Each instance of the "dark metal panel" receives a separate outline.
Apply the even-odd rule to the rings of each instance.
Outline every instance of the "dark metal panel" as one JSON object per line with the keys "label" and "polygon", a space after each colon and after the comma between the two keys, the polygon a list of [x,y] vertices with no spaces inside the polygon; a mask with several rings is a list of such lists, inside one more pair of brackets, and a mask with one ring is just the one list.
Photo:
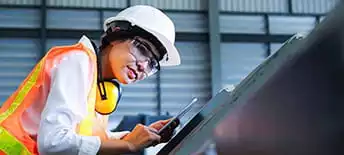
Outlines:
{"label": "dark metal panel", "polygon": [[122,8],[126,7],[126,0],[46,0],[48,6],[63,7],[77,7],[94,8],[92,7],[101,8]]}
{"label": "dark metal panel", "polygon": [[[180,32],[185,32],[192,33],[199,32],[203,33],[208,31],[208,23],[206,22],[208,17],[207,16],[205,13],[197,12],[192,12],[174,11],[166,11],[165,13],[169,16],[174,23],[177,33]],[[118,11],[104,11],[104,17],[103,15],[104,20],[109,17],[114,16],[115,16],[120,12]]]}
{"label": "dark metal panel", "polygon": [[300,32],[307,32],[314,28],[316,21],[315,17],[303,17],[291,16],[287,17],[281,16],[269,16],[270,33],[273,34],[294,34]]}
{"label": "dark metal panel", "polygon": [[266,33],[265,29],[263,28],[265,27],[264,18],[263,16],[249,15],[237,15],[221,14],[220,19],[220,29],[221,33],[233,33],[258,34],[262,34]]}
{"label": "dark metal panel", "polygon": [[264,43],[221,43],[221,62],[222,80],[222,88],[227,88],[232,89],[243,79],[256,67],[265,59],[266,53],[266,49]]}
{"label": "dark metal panel", "polygon": [[31,70],[35,64],[39,56],[39,39],[15,38],[0,38],[0,50],[1,48],[0,57],[0,105],[12,94],[28,74]]}
{"label": "dark metal panel", "polygon": [[41,4],[41,0],[1,0],[0,2],[0,6],[1,4],[10,5],[21,5],[32,6],[36,6]]}
{"label": "dark metal panel", "polygon": [[0,27],[9,28],[39,28],[40,26],[41,19],[40,18],[40,11],[39,9],[23,8],[6,8],[0,7]]}
{"label": "dark metal panel", "polygon": [[99,19],[99,12],[95,10],[64,10],[52,9],[48,9],[47,12],[47,28],[58,29],[76,29],[95,30],[99,30],[100,28],[99,21],[102,19]]}
{"label": "dark metal panel", "polygon": [[162,114],[168,112],[171,114],[175,114],[184,106],[191,101],[192,97],[197,97],[202,103],[211,97],[211,79],[210,74],[211,70],[210,59],[210,53],[208,49],[208,44],[201,42],[181,41],[177,41],[176,44],[181,56],[181,65],[172,67],[163,67],[161,71],[160,77],[161,85],[161,90]]}
{"label": "dark metal panel", "polygon": [[208,32],[208,22],[207,24],[208,19],[207,14],[203,13],[196,13],[187,12],[189,13],[183,12],[166,12],[167,16],[169,16],[174,23],[176,28],[176,31],[179,32]]}
{"label": "dark metal panel", "polygon": [[323,14],[329,12],[335,5],[338,1],[339,0],[292,0],[292,9],[293,13],[303,13],[308,14],[306,13]]}
{"label": "dark metal panel", "polygon": [[207,0],[131,0],[131,5],[141,5],[139,4],[151,5],[161,9],[165,9],[180,10],[206,10],[206,5]]}
{"label": "dark metal panel", "polygon": [[220,3],[220,9],[223,11],[246,12],[288,12],[288,4],[287,0],[221,0]]}

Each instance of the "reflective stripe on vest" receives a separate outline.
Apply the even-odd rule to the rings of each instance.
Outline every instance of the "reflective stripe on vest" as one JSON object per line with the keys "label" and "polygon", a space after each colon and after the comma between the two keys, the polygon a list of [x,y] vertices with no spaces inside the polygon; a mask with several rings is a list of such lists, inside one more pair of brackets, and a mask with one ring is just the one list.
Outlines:
{"label": "reflective stripe on vest", "polygon": [[[91,51],[80,43],[72,46],[66,46],[61,48],[52,49],[53,52],[44,57],[36,66],[20,87],[16,92],[17,92],[13,99],[5,110],[0,113],[0,154],[4,153],[8,155],[30,155],[35,153],[30,151],[32,150],[27,147],[25,142],[16,138],[17,134],[12,132],[7,129],[9,125],[4,127],[4,123],[11,118],[11,115],[15,115],[17,111],[20,111],[28,105],[23,105],[24,107],[21,106],[26,96],[30,95],[30,91],[35,88],[36,85],[39,80],[41,74],[46,68],[45,64],[46,64],[48,60],[53,59],[57,56],[64,53],[68,53],[69,51],[78,50],[84,51],[91,59],[92,67],[96,62],[96,55]],[[97,74],[96,67],[93,67],[94,72],[92,76],[94,77],[92,82],[92,86],[88,98],[88,114],[86,118],[79,123],[79,127],[77,133],[84,135],[92,135],[92,129],[93,121],[95,114],[94,106],[96,91]]]}
{"label": "reflective stripe on vest", "polygon": [[2,127],[0,125],[0,140],[1,138],[0,150],[8,155],[31,155],[31,154],[24,145],[20,142],[12,135]]}
{"label": "reflective stripe on vest", "polygon": [[[26,83],[21,89],[18,93],[18,94],[15,98],[13,103],[10,106],[5,112],[0,114],[0,124],[17,109],[22,102],[25,97],[31,89],[35,84],[38,78],[38,76],[42,69],[42,61],[40,61],[40,63],[35,67],[34,71]],[[0,138],[1,142],[0,146],[0,150],[9,155],[27,155],[31,154],[24,145],[20,142],[12,135],[2,127],[0,125]]]}

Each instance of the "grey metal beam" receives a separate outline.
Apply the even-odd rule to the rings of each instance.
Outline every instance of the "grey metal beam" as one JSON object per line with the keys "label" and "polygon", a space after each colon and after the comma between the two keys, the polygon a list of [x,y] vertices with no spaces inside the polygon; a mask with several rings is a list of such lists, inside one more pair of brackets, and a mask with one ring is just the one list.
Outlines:
{"label": "grey metal beam", "polygon": [[291,14],[293,13],[293,5],[292,0],[288,0],[287,2],[288,8],[288,13]]}
{"label": "grey metal beam", "polygon": [[[268,36],[270,36],[270,30],[269,19],[268,15],[264,15],[264,25],[265,31]],[[266,53],[265,57],[268,57],[271,53],[271,47],[270,42],[265,42],[266,49]]]}
{"label": "grey metal beam", "polygon": [[[326,13],[294,13],[292,10],[292,5],[288,5],[288,12],[253,12],[235,11],[220,11],[220,14],[240,15],[261,15],[268,14],[266,15],[285,16],[324,16],[328,14]],[[47,9],[67,10],[93,10],[112,11],[119,11],[123,9],[124,8],[111,8],[91,7],[83,7],[63,6],[65,7],[57,6],[47,6]],[[163,9],[164,12],[171,13],[207,13],[207,11],[205,10],[187,10],[167,9]],[[28,5],[14,5],[0,4],[0,7],[3,8],[40,8],[40,6]]]}
{"label": "grey metal beam", "polygon": [[273,34],[269,35],[265,34],[246,34],[232,33],[228,33],[226,34],[221,34],[222,39],[221,37],[222,42],[254,42],[258,43],[271,42],[282,43],[289,39],[292,35],[279,35]]}
{"label": "grey metal beam", "polygon": [[[265,34],[250,34],[230,33],[221,34],[221,42],[254,42],[258,43],[267,42],[282,43],[289,39],[293,35],[279,35],[273,34],[269,35]],[[93,39],[98,39],[102,32],[101,30],[80,30],[58,29],[47,29],[46,38],[65,39],[78,39],[84,34],[88,36]],[[0,34],[1,34],[0,38],[16,38],[20,37],[29,38],[40,38],[40,28],[38,29],[21,28],[19,32],[17,28],[0,28]],[[204,42],[208,42],[210,38],[208,33],[197,33],[177,32],[176,37],[176,41],[191,41]]]}
{"label": "grey metal beam", "polygon": [[47,36],[46,38],[47,32],[47,28],[46,24],[47,12],[46,0],[41,0],[40,12],[41,16],[40,15],[41,20],[40,27],[40,43],[41,47],[40,52],[40,56],[37,58],[40,59],[45,56],[46,50],[45,52],[46,48],[46,44]]}
{"label": "grey metal beam", "polygon": [[219,17],[220,16],[219,9],[219,0],[208,0],[208,12],[209,38],[209,42],[211,61],[211,76],[212,96],[216,95],[220,90],[222,88],[221,83],[222,83],[221,64],[220,45],[221,41]]}
{"label": "grey metal beam", "polygon": [[316,25],[320,23],[321,22],[320,19],[322,17],[319,16],[314,17],[316,18],[316,24],[315,22]]}

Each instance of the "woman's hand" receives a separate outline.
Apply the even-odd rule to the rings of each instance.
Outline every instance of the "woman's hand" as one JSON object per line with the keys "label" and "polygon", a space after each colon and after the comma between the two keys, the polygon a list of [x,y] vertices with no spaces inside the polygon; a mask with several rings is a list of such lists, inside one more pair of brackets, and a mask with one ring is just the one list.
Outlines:
{"label": "woman's hand", "polygon": [[[161,137],[160,141],[159,143],[163,143],[167,142],[172,138],[174,131],[175,127],[179,126],[178,125],[177,121],[173,121],[175,122],[171,122],[176,124],[171,124],[171,126],[166,130],[168,131],[164,132],[164,135],[160,135]],[[152,123],[149,127],[156,129],[158,131],[171,121],[173,119],[169,119],[165,120],[162,120]],[[152,145],[157,145],[158,143],[156,143]]]}
{"label": "woman's hand", "polygon": [[165,120],[162,120],[152,123],[149,127],[156,129],[158,131],[171,120],[169,119]]}
{"label": "woman's hand", "polygon": [[156,133],[159,131],[152,127],[148,127],[141,124],[137,124],[134,129],[121,140],[123,140],[128,141],[130,146],[129,147],[132,152],[136,152],[144,148],[151,146],[152,144],[159,143],[160,141],[160,136]]}

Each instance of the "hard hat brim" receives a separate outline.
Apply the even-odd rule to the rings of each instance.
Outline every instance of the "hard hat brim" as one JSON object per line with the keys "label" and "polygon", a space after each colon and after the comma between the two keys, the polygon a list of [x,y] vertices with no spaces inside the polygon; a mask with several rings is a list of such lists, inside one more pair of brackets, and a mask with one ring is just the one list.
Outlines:
{"label": "hard hat brim", "polygon": [[[117,17],[111,17],[106,20],[105,23],[109,23],[115,21],[119,21],[124,20],[128,21],[133,24],[131,25],[136,25],[141,28],[150,33],[157,38],[166,49],[167,51],[168,58],[167,60],[165,59],[160,61],[160,66],[176,66],[181,64],[180,54],[174,44],[170,41],[164,36],[158,32],[155,31],[147,27],[142,26],[135,23],[134,21],[127,18],[123,18],[119,16],[115,16]],[[104,23],[104,31],[106,31],[106,27]]]}
{"label": "hard hat brim", "polygon": [[165,48],[166,48],[168,57],[167,61],[166,59],[161,60],[160,63],[161,66],[175,66],[180,65],[181,62],[179,53],[176,47],[165,37],[159,33],[154,31],[155,30],[151,30],[148,28],[142,28],[149,32],[157,38],[162,44]]}

